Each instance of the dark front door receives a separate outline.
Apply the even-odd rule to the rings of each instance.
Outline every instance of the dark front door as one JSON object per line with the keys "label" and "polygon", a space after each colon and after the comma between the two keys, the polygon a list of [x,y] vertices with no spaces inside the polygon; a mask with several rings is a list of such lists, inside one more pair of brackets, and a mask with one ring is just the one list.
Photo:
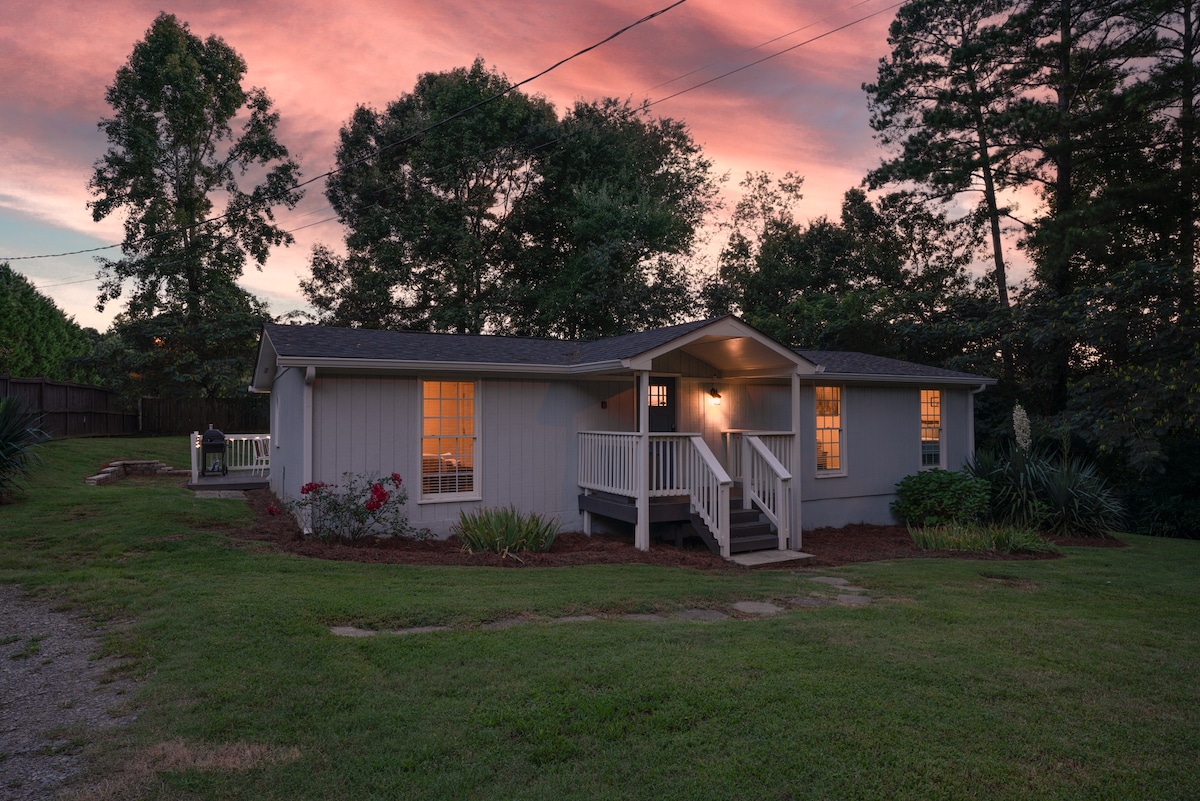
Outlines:
{"label": "dark front door", "polygon": [[649,431],[654,432],[675,432],[677,428],[677,400],[676,396],[677,380],[672,377],[651,377],[649,383],[648,413]]}

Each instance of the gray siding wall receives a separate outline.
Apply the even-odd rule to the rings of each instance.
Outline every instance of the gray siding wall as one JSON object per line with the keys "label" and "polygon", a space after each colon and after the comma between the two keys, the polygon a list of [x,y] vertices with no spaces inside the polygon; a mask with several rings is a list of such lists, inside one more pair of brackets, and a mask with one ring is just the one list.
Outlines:
{"label": "gray siding wall", "polygon": [[304,424],[304,370],[299,368],[287,368],[275,379],[270,402],[270,427],[271,443],[269,481],[270,488],[280,498],[297,497],[303,480]]}
{"label": "gray siding wall", "polygon": [[[421,453],[421,402],[418,376],[318,375],[313,387],[313,481],[339,482],[344,472],[402,473],[410,490],[410,521],[445,537],[463,508],[510,505],[556,516],[564,530],[578,530],[583,524],[577,508],[578,431],[636,431],[635,387],[632,380],[485,379],[478,382],[477,453],[480,501],[422,502],[418,496]],[[889,507],[897,481],[920,468],[919,387],[842,385],[845,476],[816,478],[814,446],[814,392],[807,384],[800,391],[800,463],[793,469],[802,497],[802,524],[806,528],[864,523],[894,523]],[[681,377],[679,384],[679,432],[700,432],[713,452],[724,459],[723,432],[728,429],[788,430],[791,424],[791,385],[756,381],[740,383]],[[303,369],[288,369],[276,380],[272,398],[272,489],[281,497],[297,497],[303,479],[304,397]],[[967,461],[970,423],[968,389],[943,390],[943,451],[946,468],[956,469]],[[720,407],[708,403],[708,388],[715,385],[723,397]]]}
{"label": "gray siding wall", "polygon": [[535,511],[557,517],[563,530],[578,530],[583,525],[577,502],[578,430],[631,430],[634,391],[632,381],[566,381],[510,379],[487,379],[478,382],[476,456],[479,500],[443,502],[422,501],[419,496],[421,409],[418,377],[318,376],[314,386],[314,457],[313,480],[337,483],[345,472],[401,473],[409,487],[409,519],[415,526],[428,528],[438,535],[447,537],[461,510],[511,504],[524,511]]}

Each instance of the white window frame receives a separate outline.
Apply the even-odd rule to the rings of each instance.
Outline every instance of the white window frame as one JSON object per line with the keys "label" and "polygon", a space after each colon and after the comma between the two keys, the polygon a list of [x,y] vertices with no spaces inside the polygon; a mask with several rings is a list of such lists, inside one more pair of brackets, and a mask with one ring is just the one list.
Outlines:
{"label": "white window frame", "polygon": [[[480,454],[481,382],[475,379],[426,377],[418,381],[418,438],[420,457],[417,470],[419,485],[418,504],[445,503],[481,500],[480,481]],[[433,383],[473,384],[473,433],[469,435],[452,435],[457,439],[468,438],[472,439],[471,454],[471,489],[462,491],[427,491],[425,468],[428,459],[437,459],[440,466],[445,458],[454,459],[453,453],[425,454],[425,447],[425,416],[426,385]]]}
{"label": "white window frame", "polygon": [[[944,468],[944,393],[939,389],[921,389],[919,393],[920,415],[920,470],[940,469]],[[931,450],[927,451],[927,444],[932,445],[936,440],[926,438],[927,433],[934,428],[926,424],[927,416],[927,394],[936,395],[936,429],[937,433],[936,444],[936,454]],[[936,456],[936,463],[927,463],[926,459],[927,453]]]}
{"label": "white window frame", "polygon": [[[841,385],[814,385],[814,469],[816,478],[840,477],[847,475],[846,424],[845,417],[845,387]],[[819,453],[821,446],[821,435],[822,431],[836,431],[838,447],[838,466],[834,468],[822,468]],[[837,394],[836,401],[838,405],[837,427],[822,427],[818,424],[821,418],[821,390],[835,390]]]}

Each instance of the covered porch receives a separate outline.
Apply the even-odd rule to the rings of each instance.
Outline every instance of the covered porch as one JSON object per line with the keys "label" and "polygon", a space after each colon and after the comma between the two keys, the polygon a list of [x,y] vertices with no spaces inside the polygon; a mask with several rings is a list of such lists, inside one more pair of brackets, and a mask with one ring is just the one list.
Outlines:
{"label": "covered porch", "polygon": [[624,431],[579,431],[578,484],[585,531],[591,532],[594,515],[632,523],[636,548],[649,550],[652,529],[689,528],[714,551],[726,557],[738,552],[773,549],[800,550],[799,483],[793,480],[793,466],[799,464],[799,397],[802,375],[816,373],[816,366],[735,318],[725,318],[621,362],[624,375],[634,383],[636,400]]}

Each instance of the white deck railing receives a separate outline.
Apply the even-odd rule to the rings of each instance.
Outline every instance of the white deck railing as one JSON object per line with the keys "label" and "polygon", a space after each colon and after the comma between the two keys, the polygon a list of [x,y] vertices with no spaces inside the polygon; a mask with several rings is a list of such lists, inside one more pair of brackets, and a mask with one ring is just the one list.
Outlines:
{"label": "white deck railing", "polygon": [[735,481],[743,481],[743,450],[742,441],[745,436],[751,434],[761,440],[788,472],[792,472],[791,451],[793,436],[791,432],[775,431],[759,431],[747,429],[732,429],[724,432],[726,462],[729,473]]}
{"label": "white deck railing", "polygon": [[780,550],[787,550],[789,546],[791,474],[760,436],[747,433],[741,437],[741,456],[744,508],[750,509],[754,503],[776,527]]}
{"label": "white deck railing", "polygon": [[[225,463],[229,471],[248,471],[254,474],[266,475],[269,471],[270,434],[225,434]],[[192,432],[191,464],[192,482],[198,482],[200,475],[202,454],[201,447],[201,432]]]}
{"label": "white deck railing", "polygon": [[[729,556],[729,497],[732,480],[699,434],[650,434],[649,439],[650,458],[647,466],[648,494],[653,497],[688,496],[692,509],[706,524],[720,545],[722,555]],[[601,432],[581,432],[580,439],[579,485],[583,489],[637,497],[637,467],[639,435],[635,433]]]}

